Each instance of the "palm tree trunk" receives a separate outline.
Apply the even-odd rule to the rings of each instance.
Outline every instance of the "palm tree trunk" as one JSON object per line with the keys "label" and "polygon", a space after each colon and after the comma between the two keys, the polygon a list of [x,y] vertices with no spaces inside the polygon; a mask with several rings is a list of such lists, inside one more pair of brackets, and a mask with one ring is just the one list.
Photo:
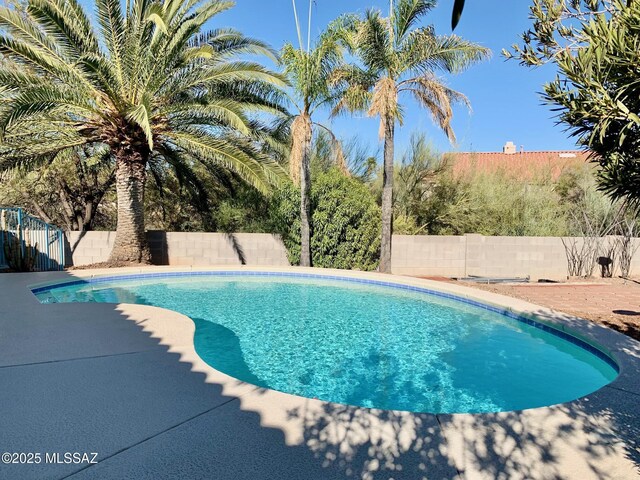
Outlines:
{"label": "palm tree trunk", "polygon": [[146,240],[144,220],[144,193],[146,177],[146,158],[138,152],[125,151],[122,149],[115,152],[116,162],[117,218],[117,228],[114,246],[109,259],[110,263],[150,263],[150,251]]}
{"label": "palm tree trunk", "polygon": [[382,230],[380,260],[379,271],[385,273],[391,273],[392,232],[393,214],[393,188],[394,148],[394,138],[395,122],[393,116],[388,116],[384,122],[384,157],[383,180],[382,203]]}
{"label": "palm tree trunk", "polygon": [[310,192],[311,186],[310,165],[312,134],[312,128],[311,119],[307,114],[303,114],[302,118],[303,124],[304,138],[302,144],[303,151],[300,166],[301,207],[300,205],[301,219],[301,243],[300,266],[309,267],[312,265],[310,247],[311,230],[310,226],[311,212]]}

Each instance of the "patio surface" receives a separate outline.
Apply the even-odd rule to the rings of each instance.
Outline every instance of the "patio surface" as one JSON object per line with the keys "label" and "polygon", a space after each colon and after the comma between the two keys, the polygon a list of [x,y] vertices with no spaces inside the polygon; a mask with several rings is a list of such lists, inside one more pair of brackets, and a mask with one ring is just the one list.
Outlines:
{"label": "patio surface", "polygon": [[[236,380],[209,367],[197,355],[193,346],[194,322],[181,314],[149,306],[78,303],[41,305],[28,289],[29,285],[111,272],[94,271],[0,275],[0,452],[97,453],[97,464],[45,463],[26,465],[0,463],[0,479],[131,479],[138,478],[161,479],[276,480],[387,479],[634,479],[640,476],[640,343],[611,330],[514,299],[463,287],[415,279],[338,271],[340,276],[360,276],[429,287],[536,314],[561,329],[569,328],[584,338],[605,346],[622,370],[615,382],[580,400],[545,408],[485,415],[436,415],[364,409],[313,400],[259,388]],[[144,271],[168,270],[160,267]]]}

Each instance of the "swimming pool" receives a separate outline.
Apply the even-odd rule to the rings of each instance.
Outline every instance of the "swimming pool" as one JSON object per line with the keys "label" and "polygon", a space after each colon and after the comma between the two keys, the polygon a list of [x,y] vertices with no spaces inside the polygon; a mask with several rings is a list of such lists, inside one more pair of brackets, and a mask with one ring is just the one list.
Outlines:
{"label": "swimming pool", "polygon": [[92,279],[33,289],[41,302],[90,302],[135,303],[167,308],[189,316],[197,326],[194,341],[196,352],[211,366],[235,378],[262,387],[310,398],[371,408],[436,413],[481,413],[533,408],[570,401],[590,393],[613,381],[617,375],[616,365],[608,356],[586,343],[539,322],[436,291],[378,281],[307,274],[244,272],[192,272],[155,274]]}

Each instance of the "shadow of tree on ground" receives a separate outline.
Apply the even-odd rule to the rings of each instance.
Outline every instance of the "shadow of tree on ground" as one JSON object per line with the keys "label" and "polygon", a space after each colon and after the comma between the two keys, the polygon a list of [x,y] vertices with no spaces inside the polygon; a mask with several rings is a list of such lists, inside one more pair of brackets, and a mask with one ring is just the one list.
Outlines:
{"label": "shadow of tree on ground", "polygon": [[[11,306],[33,302],[24,285],[12,278],[2,282],[0,309],[0,385],[11,386],[0,390],[0,444],[16,451],[100,451],[99,464],[89,466],[57,465],[46,466],[0,465],[0,478],[54,478],[93,479],[150,478],[188,478],[302,480],[362,479],[374,480],[478,478],[495,479],[633,479],[640,475],[640,396],[609,386],[575,402],[547,408],[479,415],[437,415],[377,410],[315,401],[250,387],[242,394],[226,394],[226,388],[195,368],[193,363],[161,343],[161,334],[148,330],[154,312],[124,314],[111,304],[34,305],[28,317]],[[213,329],[210,334],[219,337],[226,349],[241,353],[241,344],[232,332]],[[640,363],[640,343],[624,343],[623,348]],[[640,369],[624,373],[638,378]]]}

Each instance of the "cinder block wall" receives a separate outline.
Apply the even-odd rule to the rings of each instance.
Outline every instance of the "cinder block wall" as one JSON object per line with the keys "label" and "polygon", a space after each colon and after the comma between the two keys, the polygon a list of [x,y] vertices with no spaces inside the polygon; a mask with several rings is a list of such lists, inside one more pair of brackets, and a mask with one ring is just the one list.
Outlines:
{"label": "cinder block wall", "polygon": [[566,254],[561,238],[549,237],[487,237],[480,235],[466,235],[467,249],[467,255],[466,276],[508,277],[524,277],[529,276],[534,279],[543,278],[557,279],[566,277],[568,272]]}
{"label": "cinder block wall", "polygon": [[[253,234],[241,233],[235,234],[213,233],[186,233],[151,231],[147,234],[154,265],[194,265],[203,266],[226,265],[261,265],[284,266],[289,265],[286,249],[279,236],[270,234]],[[67,266],[82,266],[107,261],[115,238],[115,232],[67,232],[67,249],[66,260]]]}
{"label": "cinder block wall", "polygon": [[434,276],[457,277],[465,276],[466,252],[467,241],[465,236],[420,236],[394,235],[392,245],[392,270],[394,274],[421,276]]}
{"label": "cinder block wall", "polygon": [[271,234],[239,233],[230,234],[220,233],[205,233],[149,232],[149,239],[154,263],[165,265],[246,265],[285,266],[289,265],[286,248],[279,236]]}
{"label": "cinder block wall", "polygon": [[[490,237],[474,234],[460,236],[394,236],[392,248],[392,273],[419,276],[436,276],[455,277],[476,276],[499,277],[530,277],[534,279],[543,278],[557,280],[566,278],[568,273],[566,252],[560,237]],[[640,274],[640,250],[632,261],[631,274]],[[640,239],[635,239],[635,246],[640,246]],[[594,271],[594,275],[599,275],[598,266]],[[580,246],[582,240],[576,239]]]}
{"label": "cinder block wall", "polygon": [[66,266],[80,266],[103,262],[107,260],[112,249],[115,238],[115,232],[95,231],[85,232],[69,231],[65,232],[66,238],[66,249],[65,258]]}
{"label": "cinder block wall", "polygon": [[[406,275],[455,277],[476,276],[562,279],[567,277],[567,261],[562,239],[555,237],[487,237],[476,234],[460,236],[413,236],[395,235],[393,239],[392,260],[393,273]],[[243,233],[232,234],[218,233],[183,233],[151,231],[148,235],[153,262],[160,265],[195,266],[242,265],[285,266],[289,264],[285,247],[278,235]],[[107,261],[115,238],[115,232],[67,232],[67,265],[85,265]],[[632,274],[640,275],[640,250],[632,262]],[[635,245],[640,246],[640,240],[636,239]]]}

